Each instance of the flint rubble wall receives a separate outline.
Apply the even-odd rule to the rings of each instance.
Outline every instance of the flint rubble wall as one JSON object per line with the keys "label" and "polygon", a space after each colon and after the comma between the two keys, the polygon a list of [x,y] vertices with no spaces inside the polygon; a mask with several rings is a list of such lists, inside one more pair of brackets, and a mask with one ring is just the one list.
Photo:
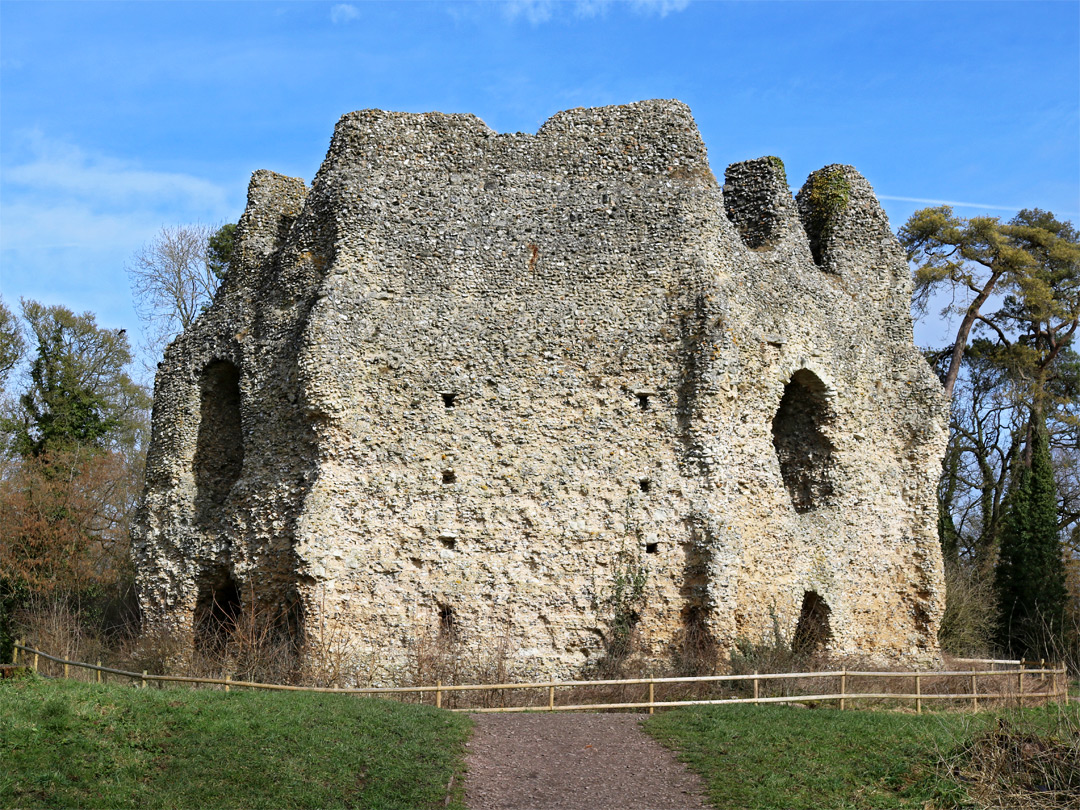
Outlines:
{"label": "flint rubble wall", "polygon": [[612,593],[616,580],[639,567],[647,573],[635,631],[639,653],[659,667],[676,659],[689,634],[706,633],[722,651],[741,638],[767,638],[775,616],[786,634],[794,633],[807,592],[829,606],[830,650],[894,661],[933,660],[944,597],[933,494],[948,424],[941,387],[913,345],[908,266],[868,183],[851,167],[833,165],[813,174],[795,200],[775,157],[735,164],[718,184],[688,107],[674,101],[559,112],[535,134],[495,134],[474,116],[363,111],[343,116],[313,185],[267,172],[255,173],[238,231],[238,254],[211,308],[170,346],[157,377],[146,495],[134,544],[141,598],[149,624],[190,632],[197,608],[228,580],[245,600],[287,606],[305,636],[333,646],[370,680],[391,682],[407,669],[418,638],[451,636],[462,661],[482,662],[495,646],[506,651],[510,674],[568,676],[586,672],[612,638]]}

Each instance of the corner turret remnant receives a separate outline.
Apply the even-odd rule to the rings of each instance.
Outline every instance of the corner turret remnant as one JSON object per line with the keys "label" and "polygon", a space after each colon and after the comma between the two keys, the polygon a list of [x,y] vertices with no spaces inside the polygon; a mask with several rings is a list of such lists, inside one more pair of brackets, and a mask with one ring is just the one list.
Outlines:
{"label": "corner turret remnant", "polygon": [[715,651],[771,636],[773,617],[796,644],[897,662],[934,660],[944,592],[936,529],[935,484],[948,429],[942,388],[912,343],[909,268],[868,183],[851,166],[824,167],[792,199],[782,162],[772,157],[731,165],[718,185],[689,109],[672,100],[555,114],[535,135],[494,133],[474,116],[363,111],[343,116],[313,185],[260,170],[253,176],[230,271],[210,308],[170,346],[158,373],[145,497],[134,536],[138,586],[147,625],[204,642],[209,619],[257,609],[278,616],[312,655],[334,655],[372,683],[401,680],[423,638],[453,646],[462,667],[481,667],[497,647],[510,677],[587,674],[620,640],[657,667],[683,660],[688,644]]}

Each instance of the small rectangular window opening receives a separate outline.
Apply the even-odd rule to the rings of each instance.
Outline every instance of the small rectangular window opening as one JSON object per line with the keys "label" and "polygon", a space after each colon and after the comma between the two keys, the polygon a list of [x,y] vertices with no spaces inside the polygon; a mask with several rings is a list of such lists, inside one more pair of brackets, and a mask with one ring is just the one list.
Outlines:
{"label": "small rectangular window opening", "polygon": [[453,640],[456,632],[454,611],[450,606],[444,605],[439,605],[439,636],[447,640]]}
{"label": "small rectangular window opening", "polygon": [[646,543],[646,554],[656,554],[658,551],[658,543],[656,542]]}
{"label": "small rectangular window opening", "polygon": [[442,473],[442,484],[447,485],[456,483],[456,473],[452,470],[444,470]]}
{"label": "small rectangular window opening", "polygon": [[638,401],[638,405],[641,410],[650,410],[650,394],[648,393],[640,392],[636,394]]}
{"label": "small rectangular window opening", "polygon": [[649,493],[651,489],[651,482],[649,478],[640,478],[639,481],[639,488],[642,493]]}
{"label": "small rectangular window opening", "polygon": [[456,538],[450,537],[441,537],[440,542],[445,549],[452,550],[456,548]]}
{"label": "small rectangular window opening", "polygon": [[458,396],[456,392],[441,392],[441,396],[445,409],[451,409],[455,407],[456,396]]}

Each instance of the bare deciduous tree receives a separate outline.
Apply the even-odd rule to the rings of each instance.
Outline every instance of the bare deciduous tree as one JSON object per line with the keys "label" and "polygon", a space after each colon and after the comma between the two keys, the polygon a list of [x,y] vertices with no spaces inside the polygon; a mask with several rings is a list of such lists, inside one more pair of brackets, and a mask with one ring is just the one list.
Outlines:
{"label": "bare deciduous tree", "polygon": [[205,306],[210,303],[221,281],[210,248],[210,239],[223,230],[203,225],[162,227],[159,234],[136,253],[127,268],[137,313],[146,326],[147,351],[159,355],[166,344],[193,322]]}

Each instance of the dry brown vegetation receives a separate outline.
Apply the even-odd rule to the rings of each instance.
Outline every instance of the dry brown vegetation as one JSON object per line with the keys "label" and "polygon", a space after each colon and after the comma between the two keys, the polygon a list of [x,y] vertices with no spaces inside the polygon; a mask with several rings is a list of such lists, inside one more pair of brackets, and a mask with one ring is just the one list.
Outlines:
{"label": "dry brown vegetation", "polygon": [[1080,807],[1080,716],[1075,710],[1054,712],[1048,723],[1037,724],[1021,713],[1003,714],[989,729],[976,734],[964,745],[941,759],[945,771],[963,785],[978,807],[1023,810],[1051,810]]}

